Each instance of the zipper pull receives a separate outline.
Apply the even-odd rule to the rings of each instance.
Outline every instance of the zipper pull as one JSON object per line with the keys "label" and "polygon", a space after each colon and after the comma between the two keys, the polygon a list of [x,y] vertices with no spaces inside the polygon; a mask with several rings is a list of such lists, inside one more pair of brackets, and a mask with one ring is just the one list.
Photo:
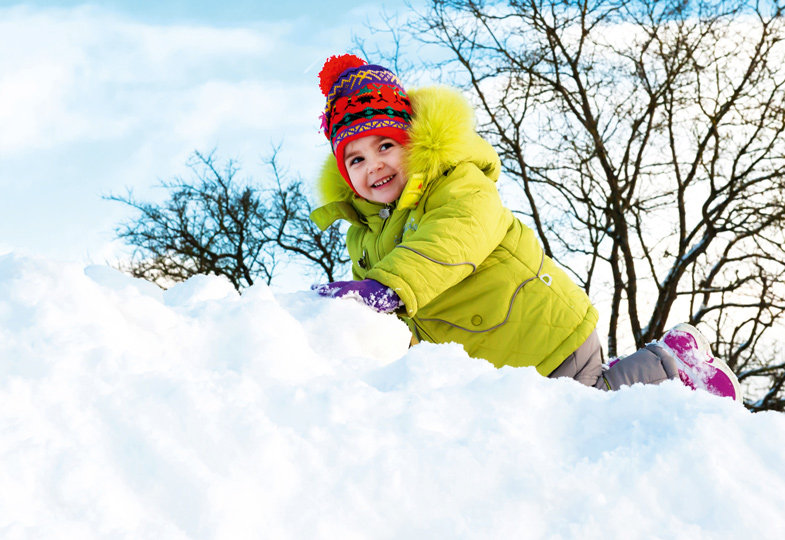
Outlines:
{"label": "zipper pull", "polygon": [[391,210],[389,206],[386,206],[380,210],[378,216],[379,214],[380,218],[385,219],[389,218],[391,214]]}

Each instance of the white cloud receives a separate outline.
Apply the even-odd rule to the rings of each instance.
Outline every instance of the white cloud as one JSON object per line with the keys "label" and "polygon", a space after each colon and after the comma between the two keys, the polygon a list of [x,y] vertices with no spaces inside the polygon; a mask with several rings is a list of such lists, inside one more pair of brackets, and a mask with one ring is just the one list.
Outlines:
{"label": "white cloud", "polygon": [[[101,196],[131,187],[143,194],[162,179],[187,172],[184,163],[192,151],[217,149],[219,157],[236,158],[252,176],[273,143],[283,142],[282,160],[295,171],[310,177],[321,162],[324,141],[317,131],[322,102],[313,68],[307,69],[324,50],[333,50],[339,38],[322,39],[329,28],[309,33],[293,22],[258,22],[240,27],[148,24],[92,7],[36,10],[26,7],[0,8],[0,50],[13,53],[0,55],[0,236],[9,248],[69,258],[112,251],[111,230],[125,215],[123,206],[101,200]],[[351,32],[338,32],[348,45]]]}
{"label": "white cloud", "polygon": [[154,126],[162,112],[179,111],[180,116],[199,115],[187,107],[204,106],[205,102],[188,98],[193,93],[203,93],[204,85],[210,85],[216,103],[225,103],[238,93],[234,88],[265,87],[267,78],[263,67],[268,64],[276,43],[288,29],[285,25],[274,25],[254,30],[242,28],[213,28],[201,26],[154,26],[121,19],[117,16],[87,8],[34,12],[28,9],[15,8],[0,12],[0,49],[15,52],[0,58],[0,122],[5,127],[0,133],[0,146],[5,154],[50,148],[59,144],[124,136],[131,130]]}

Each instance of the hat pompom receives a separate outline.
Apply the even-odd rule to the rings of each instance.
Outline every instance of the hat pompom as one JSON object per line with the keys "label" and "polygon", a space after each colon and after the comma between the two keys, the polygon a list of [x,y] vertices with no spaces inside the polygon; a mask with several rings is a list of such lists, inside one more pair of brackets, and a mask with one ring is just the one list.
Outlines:
{"label": "hat pompom", "polygon": [[351,54],[342,54],[344,55],[332,56],[328,58],[319,74],[320,88],[324,96],[327,96],[332,86],[342,73],[348,69],[359,67],[368,64],[363,59]]}

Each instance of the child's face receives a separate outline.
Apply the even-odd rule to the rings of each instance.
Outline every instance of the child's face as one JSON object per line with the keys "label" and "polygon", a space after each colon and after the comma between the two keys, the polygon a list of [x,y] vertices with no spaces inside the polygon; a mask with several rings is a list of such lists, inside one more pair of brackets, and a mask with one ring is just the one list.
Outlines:
{"label": "child's face", "polygon": [[397,200],[406,184],[407,180],[403,170],[404,148],[393,139],[377,135],[370,135],[349,142],[346,146],[344,156],[344,163],[353,186],[357,193],[366,200],[387,204]]}

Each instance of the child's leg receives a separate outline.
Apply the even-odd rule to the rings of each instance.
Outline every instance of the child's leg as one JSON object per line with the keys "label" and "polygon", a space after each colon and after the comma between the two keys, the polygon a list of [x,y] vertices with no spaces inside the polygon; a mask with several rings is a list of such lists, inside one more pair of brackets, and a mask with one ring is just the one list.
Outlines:
{"label": "child's leg", "polygon": [[568,377],[576,380],[587,386],[596,386],[598,379],[601,380],[602,366],[604,359],[601,343],[595,330],[580,347],[563,361],[548,377],[553,378]]}
{"label": "child's leg", "polygon": [[550,374],[550,378],[567,377],[602,390],[614,390],[637,383],[648,384],[657,384],[670,379],[676,379],[693,389],[700,388],[719,396],[730,397],[738,401],[742,400],[738,379],[723,361],[713,357],[707,339],[695,328],[686,324],[680,324],[667,332],[659,342],[654,342],[628,356],[611,361],[604,372],[602,366],[603,356],[599,338],[595,332],[572,354]]}
{"label": "child's leg", "polygon": [[679,377],[676,361],[668,350],[655,344],[650,345],[623,359],[611,362],[609,370],[603,371],[604,356],[599,338],[595,330],[585,342],[549,375],[550,378],[569,377],[583,384],[603,390],[616,390],[625,385],[631,385],[637,382],[649,384],[656,384],[666,380]]}
{"label": "child's leg", "polygon": [[653,343],[622,359],[616,359],[609,363],[609,367],[602,375],[595,386],[604,390],[617,390],[622,386],[638,383],[649,384],[657,384],[670,379],[675,379],[679,377],[677,361],[671,353],[665,348]]}
{"label": "child's leg", "polygon": [[669,330],[660,341],[651,343],[644,348],[625,358],[612,361],[600,380],[606,384],[605,389],[615,390],[624,385],[631,385],[635,383],[656,384],[669,379],[676,379],[692,389],[699,388],[717,396],[730,397],[741,402],[742,396],[737,377],[722,360],[714,357],[711,351],[708,340],[694,327],[688,324],[682,323]]}

